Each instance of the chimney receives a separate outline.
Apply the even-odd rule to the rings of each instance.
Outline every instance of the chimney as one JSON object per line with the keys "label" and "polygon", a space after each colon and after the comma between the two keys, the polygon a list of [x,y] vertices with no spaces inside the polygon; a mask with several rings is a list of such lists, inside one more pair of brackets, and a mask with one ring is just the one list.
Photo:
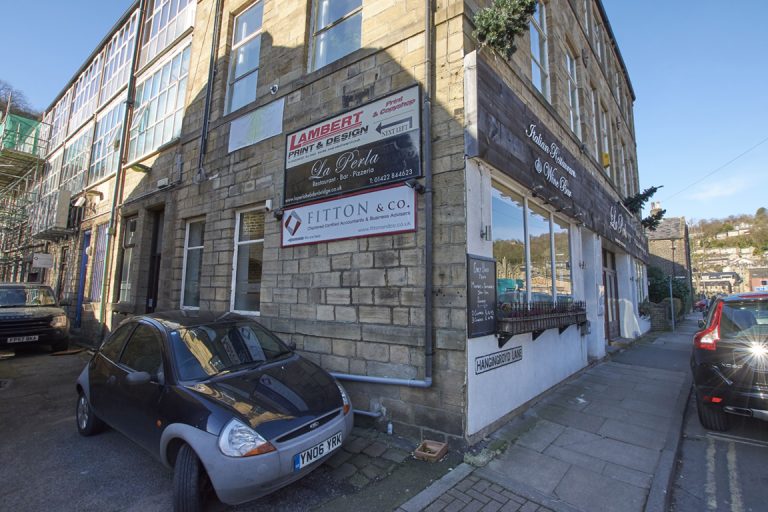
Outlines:
{"label": "chimney", "polygon": [[652,215],[661,210],[662,210],[661,204],[660,200],[656,202],[652,202],[650,211],[651,215]]}

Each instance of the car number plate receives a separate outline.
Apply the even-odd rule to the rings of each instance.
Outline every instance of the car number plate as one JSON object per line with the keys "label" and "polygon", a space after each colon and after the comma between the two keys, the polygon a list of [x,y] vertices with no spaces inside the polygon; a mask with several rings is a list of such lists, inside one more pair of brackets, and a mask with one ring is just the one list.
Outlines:
{"label": "car number plate", "polygon": [[30,336],[26,336],[12,337],[7,338],[7,343],[20,343],[25,342],[36,341],[40,338],[39,337],[38,335],[34,335]]}
{"label": "car number plate", "polygon": [[304,467],[321,458],[328,454],[337,448],[342,445],[342,432],[338,432],[329,438],[308,449],[296,454],[294,457],[294,471],[298,471]]}

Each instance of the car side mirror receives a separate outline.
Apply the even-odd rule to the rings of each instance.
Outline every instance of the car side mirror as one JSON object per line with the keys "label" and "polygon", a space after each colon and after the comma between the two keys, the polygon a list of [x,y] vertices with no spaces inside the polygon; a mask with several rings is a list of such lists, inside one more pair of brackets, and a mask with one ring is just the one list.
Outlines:
{"label": "car side mirror", "polygon": [[143,371],[139,372],[131,372],[126,375],[126,381],[128,385],[133,386],[147,384],[151,381],[151,376],[148,372]]}
{"label": "car side mirror", "polygon": [[706,323],[703,319],[699,319],[701,320],[698,320],[698,327],[701,329],[705,328],[706,324]]}

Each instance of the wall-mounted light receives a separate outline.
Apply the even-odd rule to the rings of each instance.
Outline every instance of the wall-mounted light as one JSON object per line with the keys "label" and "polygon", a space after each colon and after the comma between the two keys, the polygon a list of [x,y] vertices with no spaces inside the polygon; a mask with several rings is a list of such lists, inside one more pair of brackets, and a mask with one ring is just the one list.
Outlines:
{"label": "wall-mounted light", "polygon": [[534,197],[538,197],[538,195],[543,189],[544,188],[543,185],[535,185],[531,190],[533,198]]}
{"label": "wall-mounted light", "polygon": [[412,178],[406,181],[405,180],[405,185],[414,190],[418,193],[421,194],[425,193],[426,189],[422,184],[415,179],[413,178]]}
{"label": "wall-mounted light", "polygon": [[95,190],[88,190],[84,192],[86,196],[97,196],[99,201],[103,200],[104,196],[104,195],[101,191]]}
{"label": "wall-mounted light", "polygon": [[73,206],[78,208],[84,206],[86,199],[85,195],[79,195],[72,203]]}
{"label": "wall-mounted light", "polygon": [[283,218],[284,213],[283,209],[277,209],[272,212],[275,219],[280,220]]}
{"label": "wall-mounted light", "polygon": [[128,169],[132,170],[136,172],[147,173],[151,172],[152,168],[149,166],[139,163],[135,163],[128,166]]}

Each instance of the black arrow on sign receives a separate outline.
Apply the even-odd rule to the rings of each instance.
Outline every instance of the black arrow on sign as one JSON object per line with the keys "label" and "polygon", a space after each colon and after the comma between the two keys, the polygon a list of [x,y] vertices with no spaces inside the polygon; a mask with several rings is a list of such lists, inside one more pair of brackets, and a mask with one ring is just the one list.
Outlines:
{"label": "black arrow on sign", "polygon": [[401,124],[406,123],[408,129],[412,128],[412,119],[413,118],[410,117],[400,120],[384,125],[380,124],[376,127],[376,131],[382,135],[382,130],[383,131]]}

